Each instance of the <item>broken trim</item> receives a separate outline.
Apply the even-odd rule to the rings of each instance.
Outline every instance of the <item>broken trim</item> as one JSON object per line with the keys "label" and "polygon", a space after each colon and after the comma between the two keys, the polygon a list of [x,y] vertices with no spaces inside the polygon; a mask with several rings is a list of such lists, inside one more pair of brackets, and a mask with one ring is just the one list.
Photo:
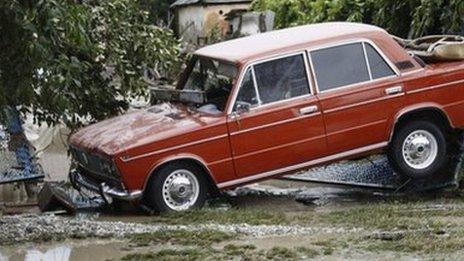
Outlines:
{"label": "broken trim", "polygon": [[70,177],[71,183],[75,186],[79,187],[83,187],[90,190],[99,193],[108,203],[107,197],[115,198],[127,201],[133,201],[141,198],[142,194],[142,190],[135,190],[130,192],[126,190],[122,189],[118,189],[110,187],[105,183],[97,184],[88,181],[76,170],[71,170]]}
{"label": "broken trim", "polygon": [[383,142],[375,144],[355,149],[337,154],[329,156],[306,162],[271,171],[262,173],[247,177],[230,181],[224,182],[217,184],[217,187],[221,189],[244,183],[248,183],[252,181],[262,179],[268,177],[293,171],[304,168],[309,167],[327,162],[342,159],[351,156],[374,150],[383,148],[387,146],[389,142]]}

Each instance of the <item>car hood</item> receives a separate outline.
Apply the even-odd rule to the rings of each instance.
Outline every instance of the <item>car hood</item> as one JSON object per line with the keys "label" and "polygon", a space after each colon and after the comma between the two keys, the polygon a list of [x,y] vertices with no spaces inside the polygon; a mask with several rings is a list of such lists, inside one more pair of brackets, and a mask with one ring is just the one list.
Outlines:
{"label": "car hood", "polygon": [[164,103],[147,109],[140,110],[102,121],[84,128],[80,130],[71,136],[70,141],[70,145],[86,150],[90,152],[103,153],[110,156],[121,153],[129,149],[191,131],[196,128],[208,124],[210,117],[189,110],[186,106],[179,104]]}

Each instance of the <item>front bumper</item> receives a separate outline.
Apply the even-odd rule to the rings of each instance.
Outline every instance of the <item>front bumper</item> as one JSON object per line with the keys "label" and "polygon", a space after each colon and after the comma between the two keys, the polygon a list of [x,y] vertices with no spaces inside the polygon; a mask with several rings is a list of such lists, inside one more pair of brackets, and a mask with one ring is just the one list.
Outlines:
{"label": "front bumper", "polygon": [[130,191],[130,192],[124,189],[114,187],[110,187],[107,183],[103,182],[101,183],[97,183],[90,180],[83,175],[76,168],[70,172],[70,181],[74,187],[78,189],[82,187],[92,191],[100,194],[107,202],[111,202],[112,198],[118,199],[126,201],[136,201],[142,197],[142,191],[140,190]]}

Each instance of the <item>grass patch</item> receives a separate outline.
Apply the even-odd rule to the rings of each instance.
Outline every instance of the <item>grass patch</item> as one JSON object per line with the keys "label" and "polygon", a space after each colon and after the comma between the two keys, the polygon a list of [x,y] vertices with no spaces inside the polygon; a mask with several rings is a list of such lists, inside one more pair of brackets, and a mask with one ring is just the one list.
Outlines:
{"label": "grass patch", "polygon": [[440,253],[449,253],[463,249],[464,243],[464,235],[463,231],[455,233],[445,234],[438,233],[433,231],[417,232],[412,232],[405,233],[404,237],[398,240],[369,240],[362,243],[364,249],[373,252],[391,251],[398,252],[431,254]]}
{"label": "grass patch", "polygon": [[226,254],[232,256],[238,256],[245,255],[250,252],[256,250],[256,246],[252,245],[240,245],[228,244],[223,249]]}
{"label": "grass patch", "polygon": [[345,210],[334,211],[315,215],[306,222],[301,218],[297,217],[299,223],[314,224],[337,225],[353,227],[361,227],[370,229],[391,230],[414,230],[426,228],[432,229],[438,229],[447,225],[447,223],[443,222],[441,218],[448,217],[464,217],[464,209],[427,209],[426,204],[408,203],[403,203],[395,201],[393,202],[381,203],[373,205],[361,206]]}
{"label": "grass patch", "polygon": [[301,258],[305,259],[309,258],[313,258],[321,254],[316,250],[312,248],[304,247],[298,247],[294,250],[296,250]]}
{"label": "grass patch", "polygon": [[195,248],[193,249],[173,250],[169,249],[156,252],[146,253],[140,253],[130,254],[125,256],[120,260],[127,261],[138,261],[153,260],[168,261],[181,260],[179,261],[186,260],[203,260],[208,256],[208,252]]}
{"label": "grass patch", "polygon": [[170,213],[153,217],[152,222],[159,223],[172,224],[174,225],[215,223],[220,224],[235,224],[246,223],[252,225],[263,225],[286,224],[290,222],[283,212],[275,211],[250,210],[242,209],[217,210],[211,209],[204,209],[202,210],[194,210],[181,213]]}
{"label": "grass patch", "polygon": [[288,225],[295,224],[313,226],[333,226],[333,225],[387,230],[398,229],[418,229],[433,226],[439,227],[445,225],[439,221],[441,217],[464,217],[464,207],[460,208],[452,208],[451,204],[462,205],[462,199],[447,199],[445,198],[434,204],[444,204],[450,206],[448,209],[433,208],[433,207],[428,208],[428,203],[419,200],[411,202],[403,202],[400,200],[389,201],[367,205],[366,204],[342,210],[338,210],[326,212],[315,212],[311,211],[289,215],[278,210],[261,210],[239,209],[219,210],[211,209],[195,210],[182,213],[170,213],[152,217],[150,222],[175,225],[204,224],[216,223],[219,224],[239,224],[244,223],[252,225]]}
{"label": "grass patch", "polygon": [[295,251],[295,250],[283,247],[274,247],[267,251],[266,256],[267,259],[276,260],[295,260],[298,256],[297,251]]}
{"label": "grass patch", "polygon": [[191,260],[189,261],[218,260],[288,260],[292,261],[309,259],[318,256],[319,252],[313,249],[304,247],[293,248],[275,247],[268,250],[257,250],[254,245],[233,245],[231,244],[226,246],[221,250],[214,249],[210,247],[200,248],[196,248],[177,250],[172,249],[157,251],[159,252],[141,253],[129,254],[122,258],[122,260],[129,261],[134,260],[138,261],[151,260],[159,260],[164,261],[169,260]]}
{"label": "grass patch", "polygon": [[[437,199],[389,200],[372,204],[361,204],[354,207],[323,212],[310,211],[302,213],[288,215],[282,212],[272,210],[252,210],[246,209],[216,210],[208,209],[163,215],[152,218],[152,222],[172,224],[207,224],[211,223],[226,224],[234,224],[245,223],[253,225],[291,225],[296,224],[304,226],[325,227],[364,228],[364,232],[357,234],[343,234],[326,238],[327,234],[315,241],[307,249],[301,248],[288,248],[276,247],[269,250],[257,250],[252,246],[226,245],[222,251],[201,249],[202,253],[206,251],[208,257],[212,255],[217,260],[229,260],[234,257],[239,257],[243,260],[283,259],[294,260],[322,255],[330,255],[348,245],[355,249],[377,252],[391,251],[401,253],[408,253],[425,254],[455,252],[461,250],[464,245],[464,230],[462,226],[464,219],[464,207],[462,198],[444,198]],[[202,234],[202,232],[161,232],[165,235],[157,235],[135,241],[151,244],[164,243],[168,242],[173,244],[206,247],[213,243],[222,242],[233,239],[236,235],[213,235],[218,232],[210,231],[205,234],[192,236],[187,234]],[[374,237],[366,235],[372,230],[386,233],[386,235]],[[192,260],[203,260],[193,258]]]}
{"label": "grass patch", "polygon": [[209,230],[195,231],[178,230],[172,231],[169,230],[165,231],[159,231],[152,233],[137,234],[130,236],[130,242],[138,246],[146,246],[156,244],[164,244],[168,243],[176,245],[185,245],[206,246],[211,244],[225,241],[235,239],[237,235],[235,234],[218,231]]}

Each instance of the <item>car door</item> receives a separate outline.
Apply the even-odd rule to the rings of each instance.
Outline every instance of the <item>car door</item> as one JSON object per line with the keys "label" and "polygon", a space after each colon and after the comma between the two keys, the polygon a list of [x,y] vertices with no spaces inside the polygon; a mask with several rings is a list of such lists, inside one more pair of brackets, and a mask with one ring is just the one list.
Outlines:
{"label": "car door", "polygon": [[331,155],[352,150],[369,150],[384,147],[388,139],[387,127],[392,114],[402,106],[404,99],[403,85],[396,68],[385,57],[372,41],[358,41],[317,49],[310,50],[310,62],[318,91],[317,95],[320,100],[326,126],[328,150]]}
{"label": "car door", "polygon": [[308,76],[308,68],[305,52],[298,53],[255,63],[248,67],[244,72],[232,112],[229,117],[228,123],[232,153],[237,176],[242,177],[254,176],[251,179],[274,175],[285,168],[291,168],[296,164],[304,162],[323,156],[326,152],[325,130],[318,100],[312,93]]}

